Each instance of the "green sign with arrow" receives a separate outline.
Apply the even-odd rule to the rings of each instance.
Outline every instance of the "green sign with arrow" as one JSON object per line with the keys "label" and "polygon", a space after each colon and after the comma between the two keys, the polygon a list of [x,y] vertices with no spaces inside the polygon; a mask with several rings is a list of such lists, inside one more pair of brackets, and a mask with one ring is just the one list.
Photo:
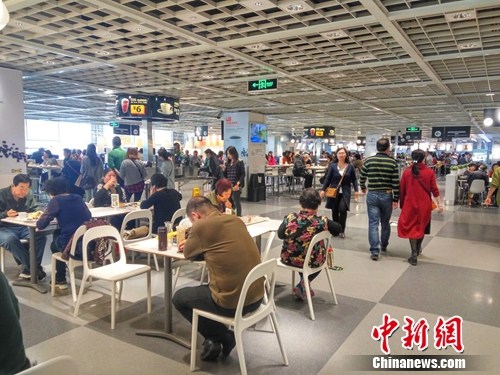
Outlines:
{"label": "green sign with arrow", "polygon": [[279,79],[276,78],[272,79],[263,79],[248,81],[248,92],[258,92],[276,90],[278,87],[278,80]]}

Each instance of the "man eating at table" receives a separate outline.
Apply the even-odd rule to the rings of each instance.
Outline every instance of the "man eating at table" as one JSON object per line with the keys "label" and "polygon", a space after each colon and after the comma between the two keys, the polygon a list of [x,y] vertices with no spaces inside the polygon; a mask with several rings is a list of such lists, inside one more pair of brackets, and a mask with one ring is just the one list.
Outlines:
{"label": "man eating at table", "polygon": [[[30,190],[31,180],[29,176],[25,174],[18,174],[13,179],[13,184],[7,188],[0,189],[0,219],[11,218],[16,218],[21,212],[28,213],[38,211],[38,206]],[[0,246],[11,252],[18,263],[22,265],[22,270],[19,277],[25,279],[30,279],[30,272],[29,249],[19,241],[22,239],[29,239],[29,228],[26,226],[13,224],[0,221]],[[37,271],[38,280],[44,279],[46,275],[41,265],[46,241],[45,235],[36,233],[35,244]]]}
{"label": "man eating at table", "polygon": [[[192,310],[196,308],[226,316],[234,316],[244,281],[249,272],[260,263],[259,251],[242,220],[238,216],[222,214],[206,197],[195,197],[190,200],[186,207],[186,213],[193,225],[189,233],[188,239],[179,244],[179,250],[184,252],[186,259],[197,260],[203,255],[210,277],[209,285],[182,288],[176,292],[173,298],[173,303],[176,308],[188,321],[192,322]],[[234,333],[223,324],[200,317],[198,330],[205,339],[201,359],[207,361],[217,359],[221,351],[223,357],[227,357],[235,346]],[[242,314],[254,311],[259,308],[264,294],[263,283],[255,283],[250,287]]]}

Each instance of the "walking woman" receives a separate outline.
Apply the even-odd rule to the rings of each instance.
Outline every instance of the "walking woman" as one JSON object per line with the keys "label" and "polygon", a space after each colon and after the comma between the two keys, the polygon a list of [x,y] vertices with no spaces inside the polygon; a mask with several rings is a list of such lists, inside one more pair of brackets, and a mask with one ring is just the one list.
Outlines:
{"label": "walking woman", "polygon": [[408,261],[412,266],[417,266],[417,257],[422,253],[422,243],[425,235],[430,233],[432,202],[431,193],[437,202],[438,212],[443,212],[443,206],[439,194],[435,174],[432,169],[426,166],[424,162],[425,154],[424,150],[416,149],[412,153],[413,166],[405,170],[400,181],[400,204],[401,212],[398,222],[398,236],[401,238],[408,238],[411,246],[411,255]]}
{"label": "walking woman", "polygon": [[234,146],[229,146],[226,150],[226,154],[227,158],[226,167],[224,171],[224,176],[231,182],[233,186],[231,199],[235,208],[237,216],[241,216],[242,212],[241,203],[241,190],[244,186],[245,178],[245,168],[243,160],[239,160],[239,156],[238,152]]}
{"label": "walking woman", "polygon": [[126,158],[122,163],[120,169],[120,174],[124,181],[124,188],[127,201],[129,202],[133,194],[134,198],[134,202],[139,202],[145,185],[144,181],[146,176],[146,172],[143,163],[138,160],[138,149],[135,147],[129,147],[127,151]]}
{"label": "walking woman", "polygon": [[96,146],[93,144],[88,144],[86,154],[82,159],[80,172],[82,176],[81,182],[79,187],[85,190],[85,200],[88,202],[93,198],[98,181],[102,180],[103,174],[103,162],[97,154],[96,150]]}
{"label": "walking woman", "polygon": [[325,196],[325,192],[328,187],[337,188],[337,194],[335,198],[327,198],[326,207],[332,210],[332,220],[339,223],[342,228],[341,232],[339,235],[340,238],[345,238],[345,232],[347,216],[347,212],[350,210],[351,190],[351,184],[355,191],[354,195],[356,200],[358,199],[358,186],[355,169],[353,165],[349,163],[347,148],[342,147],[337,150],[335,156],[337,161],[331,164],[330,164],[323,186],[323,191],[320,193],[322,198]]}
{"label": "walking woman", "polygon": [[175,189],[175,167],[174,163],[171,158],[173,156],[163,148],[158,151],[159,158],[162,162],[160,167],[160,171],[167,179],[167,189]]}

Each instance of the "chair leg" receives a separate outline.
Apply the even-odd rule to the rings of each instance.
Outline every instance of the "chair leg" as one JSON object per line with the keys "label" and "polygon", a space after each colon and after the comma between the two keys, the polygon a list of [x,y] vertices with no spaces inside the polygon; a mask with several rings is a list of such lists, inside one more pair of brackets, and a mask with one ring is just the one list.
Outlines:
{"label": "chair leg", "polygon": [[[72,264],[71,266],[68,265],[70,280],[70,285],[72,294],[73,304],[77,303],[76,302],[77,297],[76,292],[76,288],[75,271],[74,273],[75,268]],[[80,287],[82,288],[85,286],[83,285]]]}
{"label": "chair leg", "polygon": [[239,361],[241,374],[243,375],[247,375],[247,371],[245,361],[244,351],[242,339],[242,331],[238,329],[235,327],[234,331],[235,337],[236,345]]}
{"label": "chair leg", "polygon": [[310,312],[311,320],[315,321],[315,316],[313,308],[312,299],[310,291],[310,287],[308,277],[304,272],[303,277],[306,295],[307,300]]}
{"label": "chair leg", "polygon": [[[123,288],[123,280],[119,280],[121,281],[118,281],[118,301],[121,301],[122,294]],[[114,296],[116,295],[114,294],[113,294]]]}
{"label": "chair leg", "polygon": [[0,247],[0,269],[2,273],[4,273],[4,269],[5,257],[4,251],[5,251],[3,247]]}
{"label": "chair leg", "polygon": [[334,301],[334,304],[337,305],[338,305],[338,303],[336,295],[333,284],[332,278],[327,267],[326,269],[325,267],[324,272],[326,272],[326,276],[327,276],[330,287]]}
{"label": "chair leg", "polygon": [[116,322],[115,323],[116,297],[116,282],[112,281],[112,285],[111,302],[111,329],[114,330]]}
{"label": "chair leg", "polygon": [[270,315],[271,321],[274,327],[274,331],[276,335],[280,349],[282,356],[284,365],[288,366],[290,364],[289,363],[282,340],[280,335],[276,317],[274,310]]}
{"label": "chair leg", "polygon": [[81,301],[83,295],[84,289],[85,284],[88,278],[88,274],[84,272],[82,279],[82,284],[80,288],[77,301],[75,306],[74,317],[77,317],[78,315],[79,308]]}
{"label": "chair leg", "polygon": [[154,262],[155,264],[155,268],[158,273],[159,271],[159,266],[158,262],[157,257],[156,255],[153,255]]}
{"label": "chair leg", "polygon": [[191,373],[195,370],[196,364],[196,356],[198,325],[198,314],[195,312],[193,312],[192,323],[191,344],[190,368]]}
{"label": "chair leg", "polygon": [[[56,260],[53,256],[51,259],[51,296],[54,297],[55,295],[55,282],[56,264]],[[2,260],[2,266],[3,264],[3,258]],[[3,251],[2,249],[2,253],[3,255]],[[3,268],[2,271],[3,273]]]}
{"label": "chair leg", "polygon": [[150,314],[152,309],[151,306],[151,273],[149,270],[147,273],[147,313]]}

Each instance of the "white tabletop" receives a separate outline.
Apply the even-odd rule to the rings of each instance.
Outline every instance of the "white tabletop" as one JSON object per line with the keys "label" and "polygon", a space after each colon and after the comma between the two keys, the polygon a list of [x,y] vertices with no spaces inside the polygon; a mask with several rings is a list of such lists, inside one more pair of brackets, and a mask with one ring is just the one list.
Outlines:
{"label": "white tabletop", "polygon": [[2,219],[2,222],[29,227],[36,227],[36,224],[37,220],[28,219],[26,218],[22,219],[17,216],[13,218],[6,218]]}
{"label": "white tabletop", "polygon": [[139,208],[137,207],[131,207],[128,206],[124,207],[119,207],[115,208],[109,207],[93,207],[89,208],[90,211],[93,218],[100,218],[109,217],[113,216],[126,214]]}
{"label": "white tabletop", "polygon": [[158,238],[157,238],[152,238],[140,241],[135,242],[127,245],[126,247],[128,250],[137,251],[150,254],[154,254],[160,256],[164,256],[175,259],[185,259],[184,254],[178,251],[176,246],[171,245],[171,247],[166,251],[158,251]]}
{"label": "white tabletop", "polygon": [[250,235],[254,238],[262,235],[269,232],[273,231],[277,231],[282,222],[281,220],[269,219],[271,220],[262,221],[260,222],[247,224],[247,229]]}

